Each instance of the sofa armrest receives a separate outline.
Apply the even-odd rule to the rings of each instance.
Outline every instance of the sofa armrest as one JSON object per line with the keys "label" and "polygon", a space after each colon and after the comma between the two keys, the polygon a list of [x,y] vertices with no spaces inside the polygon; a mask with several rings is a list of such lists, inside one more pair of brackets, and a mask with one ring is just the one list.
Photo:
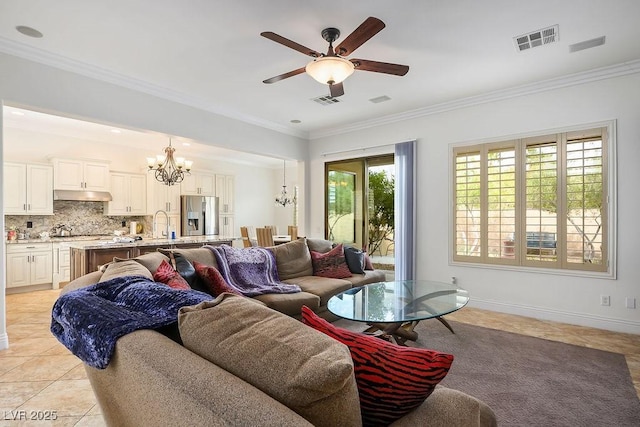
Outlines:
{"label": "sofa armrest", "polygon": [[423,404],[399,420],[390,425],[394,427],[406,426],[427,425],[431,427],[493,427],[497,426],[496,416],[488,405],[476,398],[459,391],[438,385],[434,391]]}
{"label": "sofa armrest", "polygon": [[311,426],[305,419],[261,391],[214,364],[200,357],[160,334],[150,330],[139,330],[118,339],[114,355],[108,367],[104,371],[84,365],[90,381],[108,425],[127,425],[146,426],[169,425],[199,425]]}

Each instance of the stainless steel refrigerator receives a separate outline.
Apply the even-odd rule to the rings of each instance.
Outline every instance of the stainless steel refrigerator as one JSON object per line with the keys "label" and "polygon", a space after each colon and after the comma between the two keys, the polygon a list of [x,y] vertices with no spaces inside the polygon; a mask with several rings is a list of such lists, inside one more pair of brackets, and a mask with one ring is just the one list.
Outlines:
{"label": "stainless steel refrigerator", "polygon": [[218,197],[192,196],[181,196],[181,236],[212,235],[219,235],[218,202]]}

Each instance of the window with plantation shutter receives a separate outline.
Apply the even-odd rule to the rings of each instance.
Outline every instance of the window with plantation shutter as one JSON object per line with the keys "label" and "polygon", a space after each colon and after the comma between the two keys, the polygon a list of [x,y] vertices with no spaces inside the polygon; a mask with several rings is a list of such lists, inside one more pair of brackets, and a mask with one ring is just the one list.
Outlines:
{"label": "window with plantation shutter", "polygon": [[504,259],[513,259],[515,254],[514,241],[516,216],[515,218],[516,190],[515,163],[515,147],[489,149],[487,156],[487,189],[486,193],[488,218],[486,240],[488,245],[487,254],[489,258]]}
{"label": "window with plantation shutter", "polygon": [[608,247],[610,238],[608,183],[608,147],[610,135],[608,126],[498,142],[453,148],[454,169],[453,244],[453,261],[541,268],[607,272],[610,264]]}
{"label": "window with plantation shutter", "polygon": [[480,248],[480,221],[481,217],[480,206],[480,152],[465,152],[459,154],[456,158],[455,171],[456,169],[455,178],[456,198],[455,207],[456,227],[455,252],[457,256],[466,257],[478,257],[481,255]]}

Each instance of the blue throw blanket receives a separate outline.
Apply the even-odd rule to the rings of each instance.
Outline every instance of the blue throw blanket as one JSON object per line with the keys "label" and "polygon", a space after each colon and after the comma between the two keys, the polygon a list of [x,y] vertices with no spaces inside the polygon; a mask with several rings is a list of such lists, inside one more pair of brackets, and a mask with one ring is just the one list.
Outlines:
{"label": "blue throw blanket", "polygon": [[117,338],[139,329],[155,329],[176,322],[179,308],[213,299],[210,295],[194,290],[176,290],[142,276],[126,276],[116,278],[84,288],[72,291],[60,297],[56,302],[52,310],[51,333],[75,355],[92,367],[102,369],[106,368],[114,351]]}
{"label": "blue throw blanket", "polygon": [[241,248],[234,248],[228,245],[207,246],[215,255],[220,273],[227,282],[245,296],[253,296],[271,293],[294,293],[302,291],[298,285],[280,283],[274,254],[269,250],[259,247]]}

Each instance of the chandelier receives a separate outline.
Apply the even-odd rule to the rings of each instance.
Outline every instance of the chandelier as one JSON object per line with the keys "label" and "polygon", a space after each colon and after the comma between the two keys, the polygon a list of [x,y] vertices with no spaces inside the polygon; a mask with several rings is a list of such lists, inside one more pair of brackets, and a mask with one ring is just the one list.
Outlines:
{"label": "chandelier", "polygon": [[283,183],[281,192],[275,197],[275,205],[285,207],[294,203],[295,197],[290,197],[287,192],[286,179],[286,160],[283,160]]}
{"label": "chandelier", "polygon": [[174,158],[175,149],[172,147],[170,138],[169,146],[164,149],[165,155],[158,155],[154,158],[149,156],[147,160],[149,171],[155,171],[155,176],[156,180],[166,185],[174,185],[183,181],[185,173],[190,174],[191,167],[193,162],[180,157]]}

